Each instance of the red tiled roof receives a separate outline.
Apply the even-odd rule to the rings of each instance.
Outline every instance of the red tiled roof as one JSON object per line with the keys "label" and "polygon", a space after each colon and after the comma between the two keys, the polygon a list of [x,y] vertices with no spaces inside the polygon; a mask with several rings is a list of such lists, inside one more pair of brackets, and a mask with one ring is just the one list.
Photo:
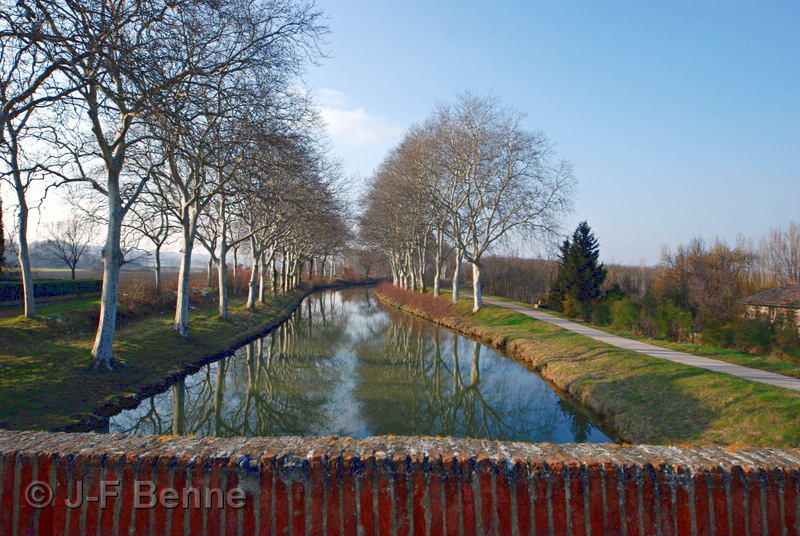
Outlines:
{"label": "red tiled roof", "polygon": [[790,284],[766,290],[745,298],[741,301],[746,305],[778,306],[789,307],[800,307],[800,284]]}

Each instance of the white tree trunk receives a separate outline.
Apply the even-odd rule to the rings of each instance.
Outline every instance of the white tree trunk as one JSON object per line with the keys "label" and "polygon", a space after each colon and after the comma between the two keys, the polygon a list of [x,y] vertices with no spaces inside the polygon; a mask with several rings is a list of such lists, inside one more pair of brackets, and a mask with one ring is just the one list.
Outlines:
{"label": "white tree trunk", "polygon": [[477,261],[472,261],[473,295],[473,312],[479,311],[483,304],[482,299],[482,289],[480,265]]}
{"label": "white tree trunk", "polygon": [[116,325],[117,301],[120,269],[123,261],[120,247],[123,213],[118,182],[119,170],[108,172],[108,197],[109,211],[106,241],[104,248],[104,267],[101,300],[100,318],[92,351],[96,366],[111,369],[113,362],[113,342]]}
{"label": "white tree trunk", "polygon": [[161,244],[156,245],[155,252],[155,263],[154,267],[155,285],[155,294],[160,296],[161,292],[162,283],[161,272],[161,261],[160,254]]}
{"label": "white tree trunk", "polygon": [[181,261],[179,271],[174,328],[183,338],[188,336],[189,301],[190,293],[191,259],[196,229],[196,224],[197,214],[191,208],[185,208],[182,217],[182,229],[183,241],[181,255]]}
{"label": "white tree trunk", "polygon": [[459,284],[461,261],[461,253],[462,252],[458,251],[456,256],[455,261],[452,279],[452,303],[456,304],[459,299]]}
{"label": "white tree trunk", "polygon": [[228,319],[229,295],[227,280],[227,274],[228,272],[226,259],[228,246],[225,238],[226,228],[226,224],[222,223],[221,227],[223,231],[218,258],[218,302],[219,317],[223,319]]}
{"label": "white tree trunk", "polygon": [[27,318],[35,318],[35,301],[32,275],[27,236],[28,218],[28,209],[23,190],[17,189],[17,197],[19,206],[18,215],[18,235],[17,237],[19,246],[18,257],[20,265],[22,280],[24,304],[24,316]]}
{"label": "white tree trunk", "polygon": [[435,260],[434,287],[433,293],[434,297],[439,297],[441,293],[440,286],[441,282],[442,260],[443,238],[443,234],[440,229],[437,229]]}
{"label": "white tree trunk", "polygon": [[251,268],[250,277],[248,285],[248,295],[246,305],[248,309],[254,308],[256,302],[258,281],[259,257],[255,238],[251,238]]}

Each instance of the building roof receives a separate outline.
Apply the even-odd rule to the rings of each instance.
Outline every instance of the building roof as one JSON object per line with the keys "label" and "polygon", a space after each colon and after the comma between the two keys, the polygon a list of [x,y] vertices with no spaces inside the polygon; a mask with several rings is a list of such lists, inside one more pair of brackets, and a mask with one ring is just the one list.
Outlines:
{"label": "building roof", "polygon": [[779,307],[800,307],[800,284],[789,284],[763,291],[743,299],[744,305],[755,305]]}

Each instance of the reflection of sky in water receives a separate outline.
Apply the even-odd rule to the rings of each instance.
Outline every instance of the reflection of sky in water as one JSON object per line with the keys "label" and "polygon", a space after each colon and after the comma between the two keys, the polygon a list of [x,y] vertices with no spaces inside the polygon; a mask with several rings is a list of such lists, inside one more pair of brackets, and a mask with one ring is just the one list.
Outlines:
{"label": "reflection of sky in water", "polygon": [[236,351],[234,355],[209,365],[173,387],[110,419],[110,431],[149,434],[188,434],[230,436],[335,434],[359,437],[382,434],[409,435],[434,435],[532,441],[571,442],[610,442],[570,401],[562,400],[539,376],[481,344],[379,304],[369,290],[362,288],[313,294],[282,328],[263,338]]}

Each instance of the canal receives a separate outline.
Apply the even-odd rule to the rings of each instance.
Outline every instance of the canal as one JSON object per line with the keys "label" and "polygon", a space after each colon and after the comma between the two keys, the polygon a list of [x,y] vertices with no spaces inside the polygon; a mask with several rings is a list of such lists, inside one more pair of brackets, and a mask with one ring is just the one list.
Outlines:
{"label": "canal", "polygon": [[612,442],[592,421],[592,417],[535,373],[479,343],[380,303],[368,287],[321,292],[308,296],[289,321],[276,330],[196,372],[165,392],[146,399],[137,407],[110,418],[109,431],[115,433],[229,436],[317,435],[345,435],[357,437],[387,434],[466,437],[537,442]]}

